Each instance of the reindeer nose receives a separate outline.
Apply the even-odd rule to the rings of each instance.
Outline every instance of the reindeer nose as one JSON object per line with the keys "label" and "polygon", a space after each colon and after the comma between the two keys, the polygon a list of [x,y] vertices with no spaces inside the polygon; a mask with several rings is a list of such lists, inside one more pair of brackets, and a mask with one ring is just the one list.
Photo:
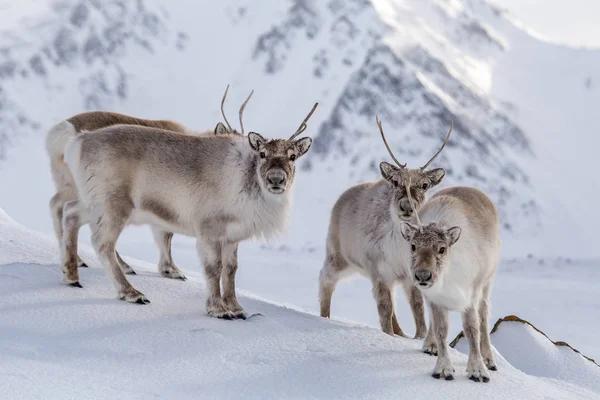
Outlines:
{"label": "reindeer nose", "polygon": [[414,275],[415,276],[415,280],[420,283],[425,283],[431,280],[432,278],[432,274],[430,271],[426,270],[417,270]]}
{"label": "reindeer nose", "polygon": [[400,203],[400,208],[403,212],[408,214],[412,214],[413,210],[413,209],[408,199],[403,199]]}
{"label": "reindeer nose", "polygon": [[270,174],[268,177],[268,182],[273,185],[281,185],[284,183],[285,179],[285,175],[282,173],[273,173],[275,174]]}

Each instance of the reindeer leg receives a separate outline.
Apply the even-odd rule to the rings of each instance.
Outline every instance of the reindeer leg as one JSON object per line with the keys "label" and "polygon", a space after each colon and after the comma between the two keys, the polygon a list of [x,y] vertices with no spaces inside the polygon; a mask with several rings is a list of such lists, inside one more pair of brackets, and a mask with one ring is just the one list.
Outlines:
{"label": "reindeer leg", "polygon": [[489,382],[490,378],[486,367],[484,364],[480,348],[480,343],[481,339],[480,334],[480,330],[479,309],[471,307],[462,313],[463,327],[463,331],[469,343],[469,355],[467,365],[467,374],[470,379],[476,382]]}
{"label": "reindeer leg", "polygon": [[197,250],[204,266],[205,272],[206,285],[208,291],[206,303],[206,310],[208,315],[216,318],[227,319],[231,319],[234,317],[232,313],[226,309],[221,295],[220,284],[220,280],[222,268],[222,262],[221,243],[217,241],[209,240],[197,236]]}
{"label": "reindeer leg", "polygon": [[341,272],[347,267],[347,263],[342,260],[340,256],[333,254],[329,254],[329,250],[319,275],[319,291],[320,313],[320,317],[330,318],[332,296],[338,281],[339,281]]}
{"label": "reindeer leg", "polygon": [[393,306],[391,290],[389,285],[381,280],[376,280],[373,286],[373,292],[377,305],[380,321],[382,331],[385,333],[393,336],[394,333],[392,323]]}
{"label": "reindeer leg", "polygon": [[145,304],[150,302],[144,295],[133,287],[127,279],[118,260],[115,248],[118,237],[124,228],[129,217],[133,209],[133,204],[127,195],[115,192],[101,204],[96,206],[99,212],[95,213],[98,217],[92,219],[90,226],[92,230],[92,240],[94,247],[102,265],[108,272],[118,292],[119,299],[132,303]]}
{"label": "reindeer leg", "polygon": [[71,201],[64,204],[63,209],[60,214],[62,215],[61,228],[62,237],[60,241],[62,258],[62,263],[63,281],[67,284],[74,287],[82,287],[79,281],[78,265],[79,258],[77,254],[78,246],[78,234],[84,218],[84,214],[81,205],[80,201]]}
{"label": "reindeer leg", "polygon": [[160,253],[160,257],[158,265],[158,269],[162,276],[173,279],[185,280],[187,279],[183,273],[177,268],[173,261],[171,253],[171,245],[173,233],[163,231],[153,227],[152,232]]}
{"label": "reindeer leg", "polygon": [[137,274],[130,265],[125,262],[117,251],[115,249],[115,256],[123,273],[129,275],[137,275]]}
{"label": "reindeer leg", "polygon": [[488,284],[483,290],[482,298],[480,302],[479,311],[481,347],[481,354],[485,364],[488,369],[494,371],[498,371],[493,353],[490,338],[490,333],[488,320],[489,316],[489,298],[491,290],[491,284]]}
{"label": "reindeer leg", "polygon": [[246,319],[247,315],[237,300],[235,290],[235,277],[238,267],[238,258],[237,254],[238,250],[238,243],[223,243],[221,250],[223,266],[221,277],[223,285],[223,303],[226,309],[237,319]]}
{"label": "reindeer leg", "polygon": [[432,314],[434,331],[433,335],[436,341],[438,350],[438,358],[432,376],[437,379],[443,377],[447,380],[453,380],[455,371],[449,358],[447,341],[448,329],[448,310],[445,308],[432,303],[430,303],[430,307]]}
{"label": "reindeer leg", "polygon": [[421,339],[425,337],[427,333],[427,326],[425,320],[425,315],[424,308],[423,297],[420,291],[411,283],[404,283],[404,281],[402,285],[410,305],[413,316],[415,323],[416,328],[415,339]]}

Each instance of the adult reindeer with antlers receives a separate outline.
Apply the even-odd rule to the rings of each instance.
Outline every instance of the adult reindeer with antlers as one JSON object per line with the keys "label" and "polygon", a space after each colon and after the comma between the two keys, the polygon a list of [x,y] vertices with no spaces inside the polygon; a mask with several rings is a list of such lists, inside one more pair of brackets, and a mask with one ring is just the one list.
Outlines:
{"label": "adult reindeer with antlers", "polygon": [[[175,132],[180,134],[206,136],[210,135],[239,134],[227,121],[228,128],[219,122],[214,130],[209,130],[197,133],[178,123],[168,120],[157,120],[143,119],[117,113],[104,111],[93,111],[77,114],[56,124],[49,130],[46,141],[46,149],[50,159],[50,167],[57,193],[50,199],[50,208],[56,235],[59,243],[63,242],[63,212],[65,204],[77,200],[79,196],[72,176],[64,160],[64,151],[69,138],[87,132],[93,132],[103,128],[119,125],[127,125],[142,126]],[[171,245],[173,233],[160,231],[153,229],[153,234],[160,253],[158,268],[161,275],[168,278],[186,280],[185,276],[173,261],[171,254]],[[86,263],[78,256],[77,251],[78,232],[71,231],[72,236],[68,240],[69,245],[63,255],[67,271],[79,266],[87,267]],[[123,272],[127,274],[135,274],[133,268],[126,263],[116,251],[116,257]],[[253,93],[252,91],[241,107],[239,113],[241,125],[243,112]],[[227,120],[223,109],[229,86],[228,84],[221,102],[221,111],[224,119]],[[77,282],[68,280],[71,284],[77,286]]]}
{"label": "adult reindeer with antlers", "polygon": [[[423,338],[427,331],[424,314],[422,295],[412,282],[409,272],[410,248],[400,231],[401,223],[412,219],[415,210],[424,202],[426,192],[441,182],[445,175],[444,168],[426,169],[441,152],[448,140],[452,131],[451,127],[440,149],[426,164],[419,168],[411,169],[397,160],[387,142],[380,119],[376,119],[383,141],[396,166],[385,162],[380,162],[380,169],[383,180],[355,185],[344,192],[333,207],[326,244],[326,257],[319,278],[320,315],[330,318],[331,298],[339,279],[358,271],[371,280],[380,320],[381,328],[386,334],[406,336],[398,323],[394,308],[394,288],[396,283],[401,283],[409,301],[416,326],[415,338]],[[409,186],[413,195],[414,203],[409,200],[408,191]]]}
{"label": "adult reindeer with antlers", "polygon": [[[317,103],[290,139],[268,140],[253,131],[245,138],[243,127],[241,133],[209,136],[187,136],[159,129],[124,125],[111,127],[70,139],[65,152],[65,158],[82,200],[65,205],[65,242],[67,247],[71,231],[84,221],[90,224],[94,248],[111,277],[122,300],[142,304],[149,302],[145,296],[130,284],[121,270],[114,253],[115,243],[121,231],[129,224],[149,224],[156,230],[173,232],[196,237],[198,251],[204,265],[208,292],[206,308],[209,315],[224,319],[246,318],[246,314],[238,302],[235,293],[235,275],[238,267],[237,250],[240,242],[251,237],[271,236],[282,231],[286,225],[295,173],[295,161],[310,149],[312,138],[294,139],[307,128],[306,123],[316,108]],[[64,280],[68,283],[79,283],[78,270],[70,265],[64,265]]]}

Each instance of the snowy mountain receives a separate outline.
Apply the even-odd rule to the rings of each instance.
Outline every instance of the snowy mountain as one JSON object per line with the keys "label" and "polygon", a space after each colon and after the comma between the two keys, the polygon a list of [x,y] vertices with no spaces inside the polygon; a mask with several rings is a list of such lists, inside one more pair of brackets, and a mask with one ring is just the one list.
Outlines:
{"label": "snowy mountain", "polygon": [[[67,0],[59,2],[47,1],[48,10],[22,26],[11,26],[0,35],[0,155],[0,185],[7,187],[19,181],[41,180],[34,188],[2,195],[2,205],[21,222],[50,232],[46,201],[53,193],[40,143],[49,125],[82,110],[107,109],[145,117],[174,119],[198,130],[212,127],[220,118],[218,106],[225,84],[232,83],[227,108],[232,117],[251,88],[257,90],[246,112],[246,127],[272,137],[288,137],[315,101],[321,102],[307,132],[315,138],[313,150],[301,163],[291,232],[282,242],[292,247],[315,248],[323,245],[330,208],[347,185],[379,178],[378,163],[389,158],[382,144],[374,120],[378,114],[398,156],[412,166],[421,165],[435,152],[454,117],[454,134],[436,164],[449,170],[443,185],[469,185],[481,188],[495,200],[502,218],[505,257],[527,255],[597,257],[592,244],[593,220],[599,220],[591,196],[599,190],[592,177],[591,163],[600,125],[594,114],[600,95],[594,86],[599,80],[600,51],[572,49],[542,42],[527,33],[513,18],[483,0],[355,0],[225,1],[191,5],[185,1],[143,0]],[[23,195],[35,200],[27,211],[21,206]],[[19,167],[19,179],[11,172]]]}
{"label": "snowy mountain", "polygon": [[[530,399],[591,399],[600,396],[600,367],[567,347],[556,347],[543,334],[525,326],[503,326],[491,336],[495,344],[498,369],[487,384],[467,380],[465,373],[467,358],[462,341],[450,351],[457,373],[454,382],[437,381],[430,377],[435,359],[419,351],[421,340],[394,338],[376,329],[345,322],[333,321],[246,295],[239,298],[249,312],[260,314],[243,321],[226,321],[207,317],[202,310],[205,288],[197,273],[186,273],[190,279],[185,282],[161,278],[153,265],[128,258],[139,274],[130,279],[152,299],[152,304],[142,306],[118,301],[106,272],[94,264],[81,270],[84,289],[74,288],[59,284],[60,274],[53,237],[21,227],[0,209],[0,378],[0,397],[8,399],[131,399],[170,398],[185,399],[214,398],[276,399],[289,398],[346,399],[422,398],[431,399],[525,398]],[[84,246],[83,255],[91,258],[91,250]]]}

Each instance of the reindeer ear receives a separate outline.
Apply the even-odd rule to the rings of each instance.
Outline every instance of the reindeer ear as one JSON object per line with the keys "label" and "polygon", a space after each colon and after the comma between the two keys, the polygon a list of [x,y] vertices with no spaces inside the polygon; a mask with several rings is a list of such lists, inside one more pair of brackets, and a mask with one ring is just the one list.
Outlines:
{"label": "reindeer ear", "polygon": [[248,134],[248,138],[250,146],[256,151],[258,151],[261,145],[263,145],[266,141],[264,137],[259,134],[255,132],[249,132]]}
{"label": "reindeer ear", "polygon": [[431,183],[430,187],[432,187],[437,185],[441,183],[441,182],[445,176],[446,172],[444,168],[436,168],[434,169],[428,170],[427,169],[426,174],[429,179]]}
{"label": "reindeer ear", "polygon": [[407,222],[401,222],[400,227],[403,238],[408,242],[412,241],[414,235],[418,229],[416,226],[411,224]]}
{"label": "reindeer ear", "polygon": [[394,172],[398,170],[398,168],[386,162],[381,162],[380,165],[380,170],[382,175],[384,179],[389,180],[392,176]]}
{"label": "reindeer ear", "polygon": [[304,137],[295,141],[294,144],[295,144],[300,156],[304,155],[311,148],[312,142],[312,138],[308,137]]}
{"label": "reindeer ear", "polygon": [[228,129],[227,129],[223,123],[219,122],[216,126],[214,130],[214,134],[217,135],[221,135],[229,133]]}
{"label": "reindeer ear", "polygon": [[454,245],[458,240],[460,238],[461,232],[461,228],[457,226],[450,228],[446,231],[446,233],[450,239],[449,246],[450,246]]}

